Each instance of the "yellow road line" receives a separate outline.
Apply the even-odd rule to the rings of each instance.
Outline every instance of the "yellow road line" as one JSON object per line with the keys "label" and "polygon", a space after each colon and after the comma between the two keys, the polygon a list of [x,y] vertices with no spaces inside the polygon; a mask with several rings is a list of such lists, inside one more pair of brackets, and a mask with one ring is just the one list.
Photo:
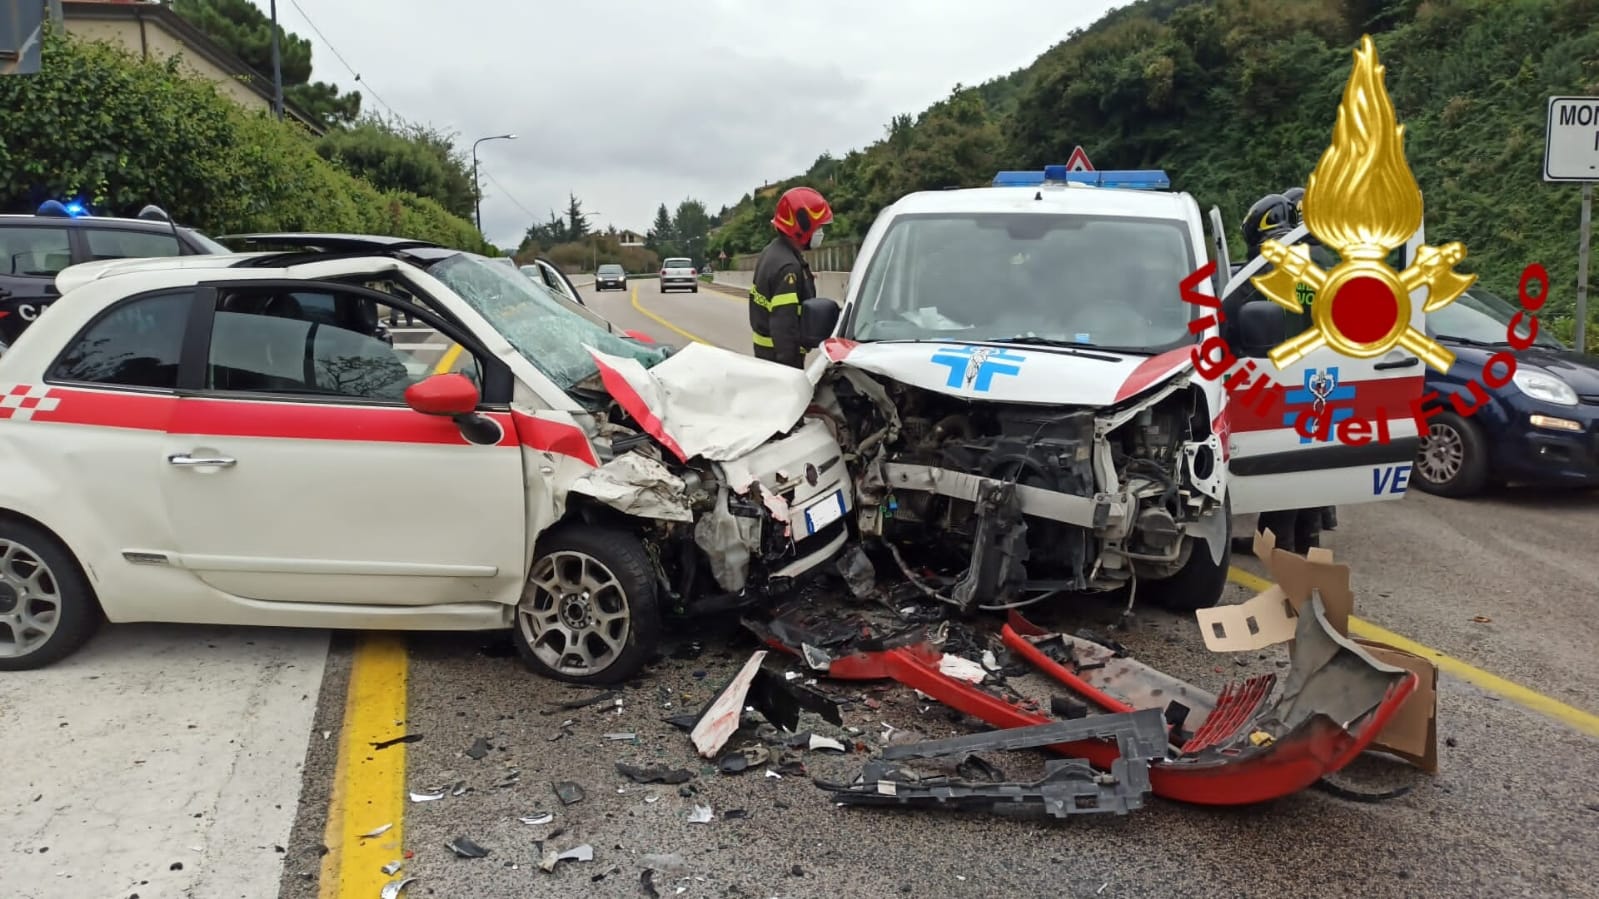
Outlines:
{"label": "yellow road line", "polygon": [[441,374],[449,372],[463,351],[463,346],[457,343],[452,346],[444,355],[434,369],[434,374]]}
{"label": "yellow road line", "polygon": [[[1351,616],[1348,629],[1353,636],[1384,643],[1432,660],[1444,672],[1518,704],[1556,719],[1588,735],[1599,736],[1599,716],[1581,710],[1521,685],[1505,679],[1357,617]],[[1234,566],[1229,573],[1229,579],[1245,588],[1258,592],[1271,588],[1271,582]]]}
{"label": "yellow road line", "polygon": [[[329,851],[323,858],[318,894],[320,899],[372,899],[391,878],[380,871],[383,865],[403,857],[403,827],[406,744],[400,743],[375,751],[371,744],[400,737],[405,731],[407,707],[407,654],[402,635],[383,633],[363,636],[354,652],[324,841]],[[377,837],[365,839],[361,836],[387,824],[393,826]]]}
{"label": "yellow road line", "polygon": [[711,342],[703,339],[683,329],[645,308],[639,303],[637,286],[631,290],[631,305],[635,310],[661,325],[682,336],[699,343],[711,345]]}

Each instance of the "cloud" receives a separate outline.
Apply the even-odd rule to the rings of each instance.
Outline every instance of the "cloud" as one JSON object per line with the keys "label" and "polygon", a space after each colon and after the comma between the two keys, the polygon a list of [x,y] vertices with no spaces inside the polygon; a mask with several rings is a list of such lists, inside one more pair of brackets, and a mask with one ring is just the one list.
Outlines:
{"label": "cloud", "polygon": [[364,106],[455,132],[462,147],[485,135],[515,132],[519,139],[481,144],[484,231],[499,245],[514,245],[527,225],[565,208],[571,192],[604,224],[644,230],[658,205],[694,196],[714,211],[761,184],[803,171],[823,152],[841,154],[876,140],[893,114],[918,112],[960,83],[975,84],[1030,64],[1039,53],[1118,4],[1100,0],[1063,4],[1046,0],[988,0],[981,4],[943,0],[818,0],[806,5],[777,6],[745,0],[612,0],[606,3],[530,4],[517,0],[478,0],[441,5],[429,0],[291,0],[277,4],[282,26],[313,41],[314,77],[365,92]]}

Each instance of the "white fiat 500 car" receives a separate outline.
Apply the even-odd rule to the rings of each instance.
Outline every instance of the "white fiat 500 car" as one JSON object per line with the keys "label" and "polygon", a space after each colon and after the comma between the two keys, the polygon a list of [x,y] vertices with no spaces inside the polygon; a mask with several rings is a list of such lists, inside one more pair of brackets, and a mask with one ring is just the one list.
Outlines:
{"label": "white fiat 500 car", "polygon": [[[699,344],[673,355],[614,335],[552,301],[515,270],[468,253],[390,237],[272,234],[272,243],[305,247],[281,252],[99,262],[72,267],[58,275],[61,298],[0,359],[0,670],[39,667],[73,652],[101,620],[377,629],[510,630],[521,655],[533,670],[573,683],[613,683],[637,671],[654,651],[664,616],[740,606],[784,589],[835,556],[845,543],[853,495],[839,445],[827,423],[806,414],[814,386],[802,372]],[[386,343],[376,327],[397,307],[437,333],[424,343]]]}

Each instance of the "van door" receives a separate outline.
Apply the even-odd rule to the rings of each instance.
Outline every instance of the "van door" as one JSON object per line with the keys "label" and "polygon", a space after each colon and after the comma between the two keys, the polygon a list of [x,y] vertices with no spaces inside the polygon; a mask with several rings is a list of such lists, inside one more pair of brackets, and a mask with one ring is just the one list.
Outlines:
{"label": "van door", "polygon": [[[1281,371],[1260,348],[1241,347],[1236,328],[1228,328],[1229,341],[1240,361],[1270,375],[1283,389],[1282,400],[1265,413],[1241,403],[1229,403],[1229,487],[1234,515],[1402,499],[1420,440],[1410,405],[1422,394],[1425,368],[1417,356],[1398,348],[1376,359],[1353,359],[1324,345]],[[1271,269],[1262,256],[1246,263],[1224,288],[1224,302],[1241,290],[1254,291],[1249,279]],[[1314,294],[1303,288],[1304,311],[1289,315],[1285,334],[1290,337],[1312,326],[1308,310]],[[1295,420],[1307,413],[1332,422],[1328,433],[1304,437],[1294,427]],[[1421,230],[1389,257],[1389,264],[1400,270],[1426,238]],[[1411,294],[1410,324],[1421,330],[1427,293],[1425,286]],[[1369,423],[1363,433],[1351,424],[1348,444],[1338,440],[1337,425],[1352,418]],[[1294,244],[1305,241],[1310,231],[1303,224],[1287,235],[1283,243]],[[1324,269],[1329,267],[1328,251],[1316,248]]]}

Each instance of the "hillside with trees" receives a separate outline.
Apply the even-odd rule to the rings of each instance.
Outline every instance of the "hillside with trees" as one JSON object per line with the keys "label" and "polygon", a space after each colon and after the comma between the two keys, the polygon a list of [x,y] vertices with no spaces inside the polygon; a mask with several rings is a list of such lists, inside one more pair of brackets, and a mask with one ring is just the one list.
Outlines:
{"label": "hillside with trees", "polygon": [[1406,154],[1425,196],[1429,242],[1463,240],[1470,253],[1461,270],[1476,271],[1487,288],[1513,297],[1521,271],[1529,262],[1543,262],[1552,277],[1550,310],[1569,316],[1575,296],[1580,189],[1543,183],[1541,176],[1547,96],[1599,94],[1599,0],[1141,0],[1073,33],[1025,68],[978,86],[956,86],[949,96],[917,115],[895,116],[877,142],[837,157],[824,153],[806,172],[741,198],[710,239],[710,252],[753,252],[770,238],[769,222],[779,191],[803,182],[824,191],[836,209],[830,238],[862,237],[882,207],[910,191],[987,185],[996,171],[1062,163],[1079,143],[1101,169],[1162,168],[1203,206],[1218,206],[1229,225],[1234,258],[1243,255],[1238,226],[1248,205],[1265,193],[1302,184],[1326,147],[1360,35],[1372,34],[1405,135]]}

